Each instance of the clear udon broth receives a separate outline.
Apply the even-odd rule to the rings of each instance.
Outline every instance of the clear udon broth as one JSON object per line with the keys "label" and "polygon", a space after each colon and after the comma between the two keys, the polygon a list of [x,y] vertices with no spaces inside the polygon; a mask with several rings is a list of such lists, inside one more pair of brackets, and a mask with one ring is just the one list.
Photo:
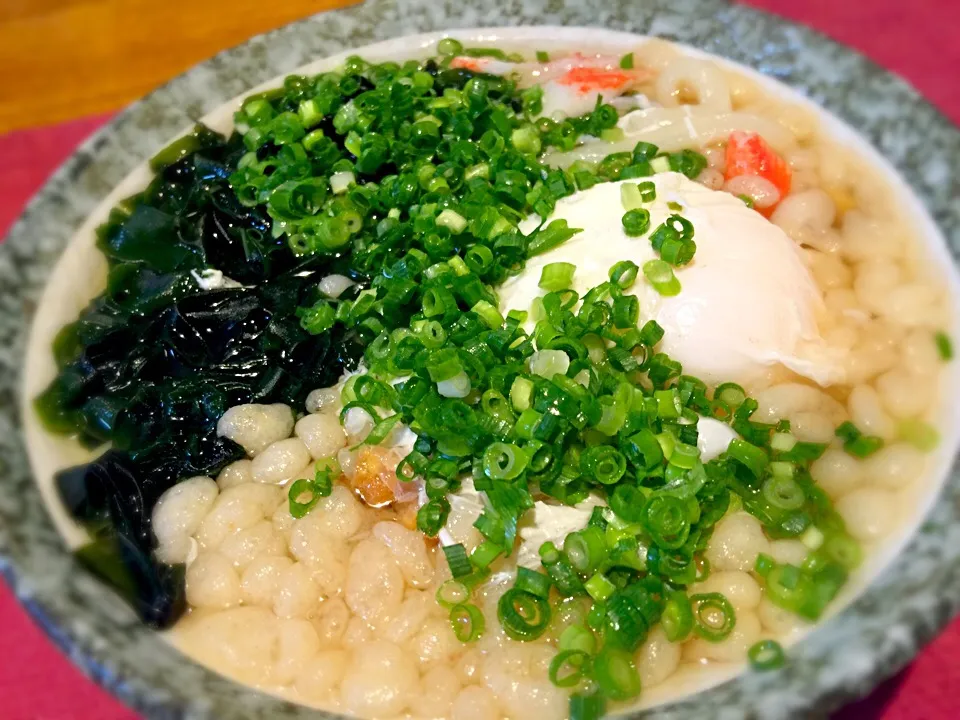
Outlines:
{"label": "clear udon broth", "polygon": [[[341,427],[338,389],[318,389],[303,408],[237,408],[223,421],[225,434],[247,432],[240,444],[257,449],[213,478],[182,482],[154,518],[161,552],[188,553],[187,596],[191,611],[172,632],[173,641],[192,657],[228,676],[300,703],[362,717],[447,717],[453,720],[567,717],[568,693],[550,683],[546,673],[564,627],[583,618],[584,608],[576,599],[563,603],[545,636],[524,644],[506,638],[496,621],[497,601],[512,579],[496,572],[474,597],[488,619],[485,634],[471,645],[459,642],[434,594],[450,574],[443,552],[411,527],[411,505],[370,508],[353,491],[375,476],[391,472],[402,456],[396,448],[367,447],[351,453],[369,427]],[[810,469],[870,558],[908,520],[924,487],[928,457],[901,437],[902,422],[919,419],[937,425],[943,366],[931,333],[950,326],[948,295],[938,287],[911,226],[900,215],[891,190],[866,163],[822,134],[816,115],[805,107],[785,104],[749,79],[727,70],[700,72],[710,60],[684,58],[672,45],[650,42],[635,50],[635,61],[657,71],[642,93],[660,105],[691,104],[726,93],[733,107],[765,117],[793,135],[792,148],[784,154],[793,172],[792,188],[770,219],[799,245],[827,310],[818,324],[827,344],[844,352],[847,381],[824,388],[777,365],[745,388],[759,402],[758,421],[788,420],[798,440],[832,444]],[[722,592],[736,609],[737,625],[728,639],[716,644],[695,637],[671,644],[657,626],[634,656],[644,686],[640,704],[656,704],[707,686],[741,668],[749,646],[770,637],[789,645],[809,624],[768,601],[752,569],[761,551],[779,562],[801,563],[808,550],[799,540],[769,540],[754,517],[734,509],[717,525],[706,554],[713,573],[691,592]],[[302,520],[291,517],[285,485],[312,476],[314,461],[337,456],[345,479]],[[887,441],[884,449],[863,461],[844,453],[833,431],[844,420]],[[723,187],[723,148],[695,146],[710,162],[697,181],[716,190]],[[176,521],[188,516],[195,533],[177,535]]]}

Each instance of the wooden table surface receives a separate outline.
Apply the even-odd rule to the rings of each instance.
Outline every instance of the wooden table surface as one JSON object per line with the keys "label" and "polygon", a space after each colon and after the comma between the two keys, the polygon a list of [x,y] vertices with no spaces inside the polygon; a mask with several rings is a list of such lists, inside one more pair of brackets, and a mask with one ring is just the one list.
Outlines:
{"label": "wooden table surface", "polygon": [[77,117],[119,109],[201,60],[257,34],[318,12],[353,4],[357,0],[0,0],[0,133],[23,127],[51,124]]}

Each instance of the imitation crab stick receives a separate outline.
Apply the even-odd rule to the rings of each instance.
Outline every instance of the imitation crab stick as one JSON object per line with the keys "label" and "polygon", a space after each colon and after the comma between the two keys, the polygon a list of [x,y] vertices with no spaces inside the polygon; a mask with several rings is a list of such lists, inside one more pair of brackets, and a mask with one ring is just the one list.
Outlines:
{"label": "imitation crab stick", "polygon": [[791,171],[786,161],[772,149],[759,134],[736,131],[730,135],[726,149],[726,165],[725,176],[727,180],[743,175],[762,177],[774,185],[783,199],[789,192],[791,185]]}

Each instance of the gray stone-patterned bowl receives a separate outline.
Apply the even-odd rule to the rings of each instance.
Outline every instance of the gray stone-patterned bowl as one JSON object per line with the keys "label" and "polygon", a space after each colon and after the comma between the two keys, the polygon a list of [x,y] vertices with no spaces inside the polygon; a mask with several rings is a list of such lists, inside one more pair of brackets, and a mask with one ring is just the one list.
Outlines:
{"label": "gray stone-patterned bowl", "polygon": [[[190,70],[126,110],[78,150],[34,198],[0,250],[0,569],[34,618],[85,673],[150,718],[256,718],[329,717],[237,685],[191,662],[137,622],[113,595],[74,564],[37,491],[22,443],[21,371],[30,322],[53,265],[83,220],[131,171],[192,122],[241,92],[316,59],[393,36],[468,27],[559,25],[608,28],[670,38],[750,66],[797,89],[856,128],[900,173],[938,224],[947,242],[939,250],[945,264],[957,264],[960,245],[960,181],[953,170],[960,162],[960,133],[901,80],[815,33],[764,14],[718,0],[470,0],[369,0],[358,7],[320,15],[256,38]],[[840,704],[863,694],[904,665],[960,608],[960,474],[953,468],[932,508],[905,548],[852,604],[791,649],[789,666],[774,673],[744,675],[679,702],[645,711],[644,717],[775,718],[821,717]]]}

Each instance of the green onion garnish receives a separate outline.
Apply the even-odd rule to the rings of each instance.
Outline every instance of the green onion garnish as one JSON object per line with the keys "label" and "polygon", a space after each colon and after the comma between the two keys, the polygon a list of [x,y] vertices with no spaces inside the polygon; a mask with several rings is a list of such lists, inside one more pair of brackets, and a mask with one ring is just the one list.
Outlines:
{"label": "green onion garnish", "polygon": [[945,362],[952,360],[954,355],[952,340],[945,332],[940,331],[935,334],[935,341],[940,358]]}
{"label": "green onion garnish", "polygon": [[436,596],[436,600],[442,607],[449,608],[466,603],[470,597],[470,591],[464,583],[458,580],[452,579],[444,582],[437,591]]}
{"label": "green onion garnish", "polygon": [[640,208],[635,208],[627,211],[622,217],[622,223],[625,233],[631,237],[638,237],[643,235],[649,229],[650,221],[650,213],[646,209]]}
{"label": "green onion garnish", "polygon": [[584,575],[590,575],[598,568],[605,558],[607,553],[603,532],[595,527],[588,527],[581,530],[567,535],[564,542],[564,551],[572,566],[580,573]]}
{"label": "green onion garnish", "polygon": [[641,208],[644,201],[638,185],[633,183],[623,183],[620,187],[621,204],[624,210],[628,211]]}
{"label": "green onion garnish", "polygon": [[685,150],[670,154],[668,158],[669,168],[674,171],[682,173],[691,179],[695,179],[707,166],[707,160],[703,155],[692,150],[684,149]]}
{"label": "green onion garnish", "polygon": [[521,566],[518,569],[517,576],[514,587],[518,589],[532,594],[544,599],[548,599],[551,585],[550,578],[545,575]]}
{"label": "green onion garnish", "polygon": [[545,63],[549,62],[550,58],[549,53],[545,51],[536,51],[536,57],[537,61],[541,63]]}
{"label": "green onion garnish", "polygon": [[463,45],[457,40],[453,38],[445,38],[440,40],[437,46],[437,51],[440,55],[447,56],[454,56],[462,54],[464,50]]}
{"label": "green onion garnish", "polygon": [[633,69],[634,65],[634,54],[632,53],[628,53],[621,57],[620,64],[620,69]]}
{"label": "green onion garnish", "polygon": [[937,430],[924,421],[917,419],[910,419],[901,422],[899,429],[900,436],[906,441],[910,443],[922,451],[929,452],[936,448],[939,442],[939,434]]}
{"label": "green onion garnish", "polygon": [[460,578],[471,574],[473,570],[465,548],[462,544],[451,545],[443,546],[443,551],[454,579]]}
{"label": "green onion garnish", "polygon": [[572,650],[576,650],[591,655],[596,651],[597,643],[597,639],[593,632],[582,625],[575,624],[567,627],[561,635],[558,641],[558,647],[561,651]]}
{"label": "green onion garnish", "polygon": [[694,621],[692,607],[689,597],[682,591],[672,591],[666,603],[660,622],[668,640],[672,642],[682,642],[692,633]]}
{"label": "green onion garnish", "polygon": [[734,609],[728,600],[720,593],[708,593],[695,595],[690,598],[693,609],[695,623],[694,632],[699,636],[711,642],[719,642],[728,637],[735,627],[736,621]]}
{"label": "green onion garnish", "polygon": [[625,701],[636,697],[641,692],[641,682],[631,654],[623,650],[606,646],[598,654],[594,660],[593,667],[593,677],[602,692],[612,700]]}
{"label": "green onion garnish", "polygon": [[882,438],[874,436],[865,436],[861,432],[852,422],[846,421],[836,428],[835,435],[843,440],[843,446],[845,451],[850,454],[860,458],[865,458],[876,452],[883,447],[884,443]]}
{"label": "green onion garnish", "polygon": [[610,281],[616,285],[622,290],[627,290],[631,288],[635,281],[639,272],[639,268],[633,261],[620,261],[610,268],[609,275]]}
{"label": "green onion garnish", "polygon": [[485,619],[483,614],[477,606],[468,603],[454,606],[450,611],[450,620],[454,633],[458,640],[465,643],[478,640],[485,630]]}
{"label": "green onion garnish", "polygon": [[549,602],[541,597],[514,587],[507,591],[500,599],[498,603],[498,617],[507,635],[512,639],[520,641],[529,641],[540,637],[546,630],[549,624],[551,613]]}
{"label": "green onion garnish", "polygon": [[590,666],[590,656],[582,650],[565,650],[557,654],[550,663],[548,675],[552,683],[558,687],[567,688],[577,686],[584,677]]}
{"label": "green onion garnish", "polygon": [[762,640],[750,647],[748,651],[748,658],[751,666],[754,670],[763,671],[778,669],[784,665],[786,660],[782,646],[777,642],[773,640]]}
{"label": "green onion garnish", "polygon": [[569,706],[569,710],[570,720],[599,720],[606,714],[606,703],[603,696],[596,693],[587,695],[578,693],[571,696]]}
{"label": "green onion garnish", "polygon": [[673,270],[670,264],[662,260],[650,260],[645,263],[643,267],[643,272],[646,279],[660,295],[667,296],[674,296],[680,293],[681,287],[679,280],[675,276]]}
{"label": "green onion garnish", "polygon": [[563,262],[556,262],[545,265],[542,270],[539,283],[539,287],[548,291],[557,291],[566,289],[571,287],[576,267],[574,264]]}
{"label": "green onion garnish", "polygon": [[[321,498],[331,495],[335,473],[332,467],[322,467],[318,464],[315,469],[315,476],[313,480],[300,478],[292,484],[288,492],[289,508],[290,514],[297,519],[302,518],[314,508]],[[301,498],[309,492],[309,498],[304,502]]]}

